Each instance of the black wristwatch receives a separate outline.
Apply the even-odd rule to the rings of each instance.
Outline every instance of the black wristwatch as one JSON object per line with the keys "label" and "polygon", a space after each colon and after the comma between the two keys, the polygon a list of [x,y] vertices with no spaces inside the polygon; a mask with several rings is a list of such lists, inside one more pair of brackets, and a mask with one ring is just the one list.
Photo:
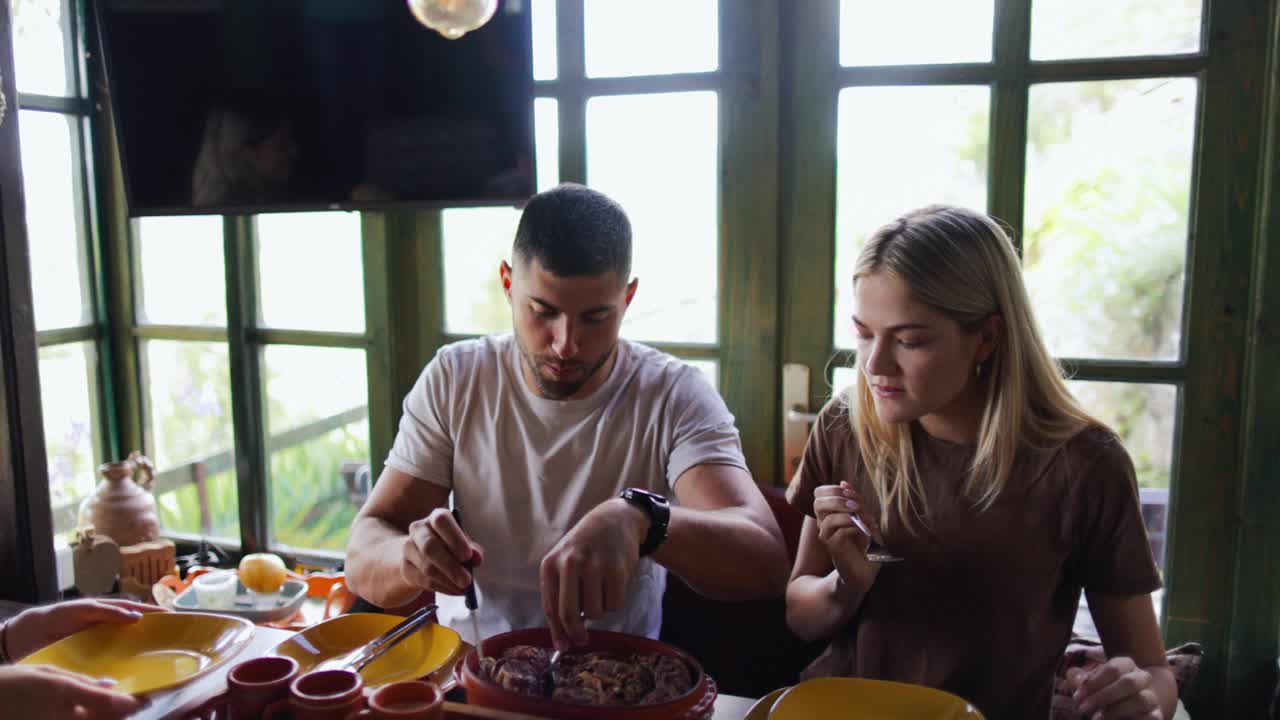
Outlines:
{"label": "black wristwatch", "polygon": [[670,508],[668,500],[663,496],[635,488],[626,488],[620,493],[620,497],[629,503],[643,510],[648,516],[650,520],[650,527],[640,547],[639,556],[644,557],[650,555],[667,539],[668,528],[670,519]]}

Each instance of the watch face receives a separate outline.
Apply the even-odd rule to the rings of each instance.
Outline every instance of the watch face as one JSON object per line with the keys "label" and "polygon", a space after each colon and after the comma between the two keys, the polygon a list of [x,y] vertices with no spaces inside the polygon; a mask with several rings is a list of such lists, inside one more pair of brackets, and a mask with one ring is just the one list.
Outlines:
{"label": "watch face", "polygon": [[648,502],[662,504],[667,504],[667,499],[661,495],[635,488],[627,488],[623,494],[626,499],[633,501]]}

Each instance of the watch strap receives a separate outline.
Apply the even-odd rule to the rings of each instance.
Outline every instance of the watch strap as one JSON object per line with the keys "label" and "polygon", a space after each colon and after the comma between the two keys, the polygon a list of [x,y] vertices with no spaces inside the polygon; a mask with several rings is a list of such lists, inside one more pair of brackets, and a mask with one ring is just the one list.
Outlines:
{"label": "watch strap", "polygon": [[649,528],[639,548],[639,557],[645,557],[652,554],[667,539],[670,516],[670,506],[666,498],[649,492],[632,488],[628,488],[622,492],[620,496],[629,503],[643,510],[648,516],[650,520]]}

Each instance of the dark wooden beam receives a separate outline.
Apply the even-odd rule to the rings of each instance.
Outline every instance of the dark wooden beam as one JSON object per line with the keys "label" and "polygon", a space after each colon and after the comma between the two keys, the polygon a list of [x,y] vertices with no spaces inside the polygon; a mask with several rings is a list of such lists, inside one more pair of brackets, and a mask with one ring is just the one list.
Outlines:
{"label": "dark wooden beam", "polygon": [[[781,16],[781,101],[779,235],[783,251],[780,266],[779,311],[781,326],[781,363],[805,364],[810,370],[810,407],[817,408],[829,394],[825,372],[834,342],[836,175],[838,37],[839,5],[833,2],[791,2]],[[789,479],[780,457],[778,471],[780,485]]]}
{"label": "dark wooden beam", "polygon": [[241,542],[241,550],[246,553],[268,551],[271,499],[267,452],[265,445],[265,388],[262,379],[262,348],[251,337],[258,324],[258,279],[253,222],[249,216],[226,216],[224,220],[224,238],[228,311],[228,329],[235,454]]}
{"label": "dark wooden beam", "polygon": [[115,120],[105,85],[105,70],[93,13],[86,14],[91,61],[86,64],[89,92],[93,99],[91,116],[92,196],[95,200],[97,233],[93,247],[97,279],[94,304],[97,322],[103,330],[102,342],[98,343],[98,382],[100,390],[105,459],[122,460],[130,451],[146,449],[141,392],[141,366],[138,340],[133,334],[136,319],[134,278],[137,267],[134,262],[122,163],[116,136]]}
{"label": "dark wooden beam", "polygon": [[998,0],[996,4],[993,54],[1000,76],[993,88],[989,130],[988,208],[991,215],[1008,224],[1012,230],[1014,243],[1021,253],[1022,246],[1027,126],[1030,82],[1027,75],[1031,27],[1031,7],[1027,0]]}
{"label": "dark wooden beam", "polygon": [[[1267,77],[1265,62],[1274,3],[1208,3],[1210,61],[1201,86],[1196,161],[1193,171],[1193,209],[1188,270],[1189,313],[1186,330],[1187,381],[1184,387],[1182,423],[1175,451],[1177,474],[1173,485],[1167,550],[1165,632],[1168,645],[1197,640],[1206,653],[1187,708],[1192,716],[1232,717],[1226,709],[1236,695],[1228,674],[1234,588],[1248,579],[1238,576],[1237,555],[1240,551],[1241,503],[1246,497],[1241,456],[1246,407],[1245,352],[1259,203],[1259,180],[1264,149],[1263,122],[1264,89],[1275,79]],[[1258,707],[1239,716],[1257,716]]]}
{"label": "dark wooden beam", "polygon": [[779,481],[781,431],[776,420],[780,403],[779,314],[778,168],[779,78],[778,68],[780,0],[749,0],[719,4],[720,72],[724,80],[719,99],[719,290],[720,390],[737,421],[748,466],[759,484],[772,485]]}
{"label": "dark wooden beam", "polygon": [[1280,655],[1280,531],[1280,456],[1274,447],[1280,432],[1280,355],[1280,11],[1273,10],[1270,20],[1270,51],[1264,74],[1265,115],[1268,125],[1263,138],[1264,147],[1258,227],[1254,237],[1251,307],[1247,324],[1248,340],[1244,381],[1243,452],[1242,476],[1236,504],[1234,583],[1226,635],[1225,670],[1226,700],[1219,717],[1261,717],[1277,685],[1276,657]]}
{"label": "dark wooden beam", "polygon": [[558,75],[555,85],[558,100],[559,152],[560,181],[586,184],[586,96],[583,82],[585,77],[584,0],[559,0],[556,4],[557,22],[557,53]]}

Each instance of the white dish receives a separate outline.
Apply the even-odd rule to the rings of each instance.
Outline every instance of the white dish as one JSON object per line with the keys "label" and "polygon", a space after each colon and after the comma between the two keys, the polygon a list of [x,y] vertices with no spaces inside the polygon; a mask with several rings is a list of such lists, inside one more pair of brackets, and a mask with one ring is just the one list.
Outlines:
{"label": "white dish", "polygon": [[299,609],[306,598],[307,587],[305,583],[297,580],[286,580],[279,593],[272,596],[254,595],[237,579],[233,603],[226,607],[211,607],[203,603],[194,583],[175,598],[173,610],[195,612],[214,612],[243,618],[255,623],[270,622],[284,619],[292,615]]}
{"label": "white dish", "polygon": [[234,606],[237,592],[237,576],[234,572],[226,571],[214,571],[197,576],[190,584],[195,592],[196,604],[201,608],[209,610],[218,609],[229,609]]}

